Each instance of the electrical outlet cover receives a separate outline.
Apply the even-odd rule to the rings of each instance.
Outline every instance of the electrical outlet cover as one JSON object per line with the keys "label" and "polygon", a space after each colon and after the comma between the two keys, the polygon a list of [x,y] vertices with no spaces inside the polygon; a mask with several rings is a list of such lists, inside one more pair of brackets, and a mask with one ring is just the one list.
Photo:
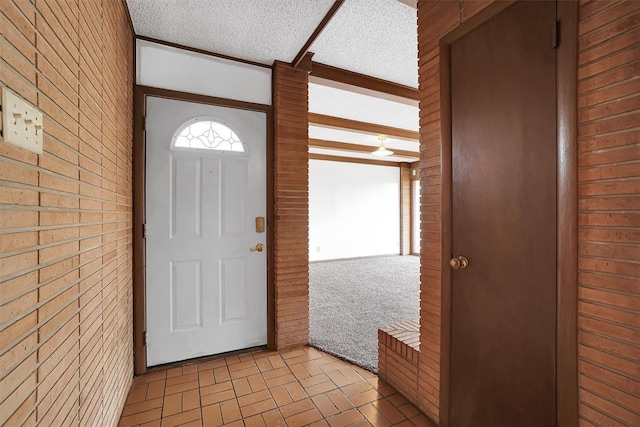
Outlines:
{"label": "electrical outlet cover", "polygon": [[2,87],[2,116],[3,124],[2,131],[4,141],[23,148],[38,154],[42,154],[43,150],[43,114],[35,108],[6,88]]}

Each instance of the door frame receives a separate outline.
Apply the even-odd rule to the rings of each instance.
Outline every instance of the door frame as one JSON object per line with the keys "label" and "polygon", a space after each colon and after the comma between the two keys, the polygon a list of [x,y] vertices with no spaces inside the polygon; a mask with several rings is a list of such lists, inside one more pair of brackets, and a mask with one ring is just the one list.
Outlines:
{"label": "door frame", "polygon": [[[557,239],[556,362],[556,400],[557,426],[578,426],[577,325],[577,252],[577,32],[578,4],[576,0],[567,1],[557,0],[557,21],[561,23],[557,37],[561,42],[557,48],[556,76],[557,160]],[[452,128],[451,97],[451,44],[489,20],[513,4],[515,0],[493,2],[482,11],[440,39],[439,52],[440,56],[441,158],[442,188],[441,245],[441,314],[440,393],[440,426],[449,426],[451,418],[451,321],[453,312],[451,306],[451,270],[448,263],[452,248]]]}
{"label": "door frame", "polygon": [[274,228],[274,173],[273,162],[274,150],[273,109],[271,105],[261,104],[145,86],[136,85],[134,89],[134,104],[133,127],[134,131],[133,146],[133,328],[134,372],[136,376],[147,372],[146,344],[145,340],[146,326],[146,240],[143,235],[146,212],[145,190],[146,186],[146,138],[145,129],[146,101],[148,96],[260,112],[265,113],[266,125],[266,205],[267,225],[266,233],[267,251],[267,346],[273,349],[275,345],[275,294],[273,270],[274,257],[273,250]]}

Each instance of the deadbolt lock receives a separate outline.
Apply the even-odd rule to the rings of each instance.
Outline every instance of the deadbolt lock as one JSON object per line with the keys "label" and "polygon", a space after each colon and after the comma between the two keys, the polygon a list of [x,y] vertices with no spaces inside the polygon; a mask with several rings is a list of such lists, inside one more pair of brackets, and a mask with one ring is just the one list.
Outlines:
{"label": "deadbolt lock", "polygon": [[467,258],[463,256],[459,256],[457,257],[452,257],[450,260],[449,264],[453,270],[463,269],[467,268],[469,264],[469,262]]}
{"label": "deadbolt lock", "polygon": [[255,219],[255,223],[256,233],[263,233],[265,228],[265,218],[263,217],[256,217]]}

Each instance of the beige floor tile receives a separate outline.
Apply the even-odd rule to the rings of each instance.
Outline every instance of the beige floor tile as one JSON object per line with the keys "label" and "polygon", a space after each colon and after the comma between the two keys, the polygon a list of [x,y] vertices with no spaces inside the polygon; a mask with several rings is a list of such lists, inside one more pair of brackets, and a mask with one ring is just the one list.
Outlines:
{"label": "beige floor tile", "polygon": [[431,426],[430,421],[410,402],[374,374],[310,347],[305,347],[280,352],[260,350],[203,359],[194,363],[179,364],[135,378],[119,423],[121,427],[136,426],[156,427],[179,426],[283,427],[310,426],[315,427],[417,425]]}

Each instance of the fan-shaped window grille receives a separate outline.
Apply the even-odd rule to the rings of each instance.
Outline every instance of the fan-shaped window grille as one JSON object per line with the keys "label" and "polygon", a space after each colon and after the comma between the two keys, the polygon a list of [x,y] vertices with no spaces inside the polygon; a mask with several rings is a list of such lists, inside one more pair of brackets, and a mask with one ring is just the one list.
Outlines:
{"label": "fan-shaped window grille", "polygon": [[233,130],[224,124],[210,119],[202,118],[197,118],[186,123],[175,133],[173,144],[173,148],[177,149],[206,150],[245,153],[245,148],[244,144]]}

